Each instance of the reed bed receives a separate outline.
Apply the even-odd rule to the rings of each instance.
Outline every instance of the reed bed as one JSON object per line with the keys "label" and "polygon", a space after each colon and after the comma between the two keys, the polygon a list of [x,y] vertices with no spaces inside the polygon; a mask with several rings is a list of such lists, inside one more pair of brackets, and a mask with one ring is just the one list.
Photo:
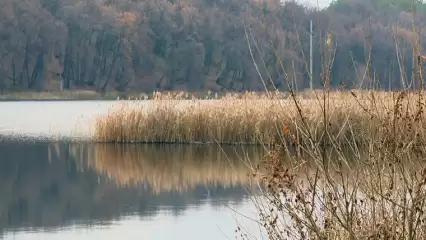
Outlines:
{"label": "reed bed", "polygon": [[[320,142],[324,137],[325,127],[323,115],[327,110],[327,132],[336,137],[335,141],[339,143],[346,143],[348,137],[354,138],[357,145],[362,145],[370,140],[374,135],[387,133],[380,132],[380,126],[392,119],[395,112],[395,104],[407,115],[415,114],[414,108],[419,103],[424,105],[424,100],[414,93],[406,93],[403,98],[393,92],[354,91],[350,92],[338,91],[328,93],[324,111],[324,92],[303,92],[296,97],[297,103],[285,93],[276,92],[271,95],[255,93],[250,93],[235,95],[231,94],[215,99],[197,99],[187,100],[182,97],[185,93],[163,96],[158,92],[152,100],[146,101],[124,101],[106,115],[96,117],[94,140],[98,142],[110,142],[125,143],[131,142],[154,143],[211,143],[234,144],[259,144],[272,145],[277,142],[281,143],[283,139],[300,141],[309,135],[314,142]],[[293,132],[294,136],[288,136],[285,132]],[[300,126],[306,124],[302,132]]]}

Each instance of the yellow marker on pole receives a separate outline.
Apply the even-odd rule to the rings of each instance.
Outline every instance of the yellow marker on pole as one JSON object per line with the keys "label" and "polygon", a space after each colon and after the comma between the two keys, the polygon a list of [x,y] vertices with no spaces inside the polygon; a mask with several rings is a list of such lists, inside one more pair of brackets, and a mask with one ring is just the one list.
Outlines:
{"label": "yellow marker on pole", "polygon": [[327,33],[327,38],[326,43],[329,47],[332,43],[332,37],[330,33]]}

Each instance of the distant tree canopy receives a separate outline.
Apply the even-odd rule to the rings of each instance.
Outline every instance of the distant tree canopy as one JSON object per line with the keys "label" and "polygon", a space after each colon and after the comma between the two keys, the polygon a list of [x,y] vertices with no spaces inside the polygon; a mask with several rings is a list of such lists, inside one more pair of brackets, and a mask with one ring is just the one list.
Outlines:
{"label": "distant tree canopy", "polygon": [[[326,9],[318,11],[306,8],[294,2],[242,0],[33,0],[1,0],[0,6],[0,91],[27,90],[59,90],[61,77],[65,88],[93,89],[99,91],[117,90],[122,91],[181,90],[199,91],[204,90],[234,90],[263,90],[262,78],[269,88],[287,89],[289,81],[300,89],[309,86],[308,62],[309,54],[309,20],[314,21],[314,86],[321,87],[320,75],[324,67],[322,57],[334,49],[324,49],[327,33],[332,39],[332,47],[336,49],[331,79],[332,87],[375,84],[380,87],[397,88],[412,82],[413,56],[412,46],[418,39],[412,30],[412,0],[337,0]],[[419,23],[426,20],[426,6],[419,0],[415,0],[415,22]],[[419,31],[421,47],[423,47],[424,31]],[[424,26],[418,23],[417,30],[424,30]],[[252,60],[257,62],[257,70]],[[368,68],[367,61],[372,64]]]}
{"label": "distant tree canopy", "polygon": [[[425,13],[426,8],[426,4],[421,0],[371,0],[370,3],[371,4],[377,8],[380,7],[380,8],[384,8],[384,10],[388,10],[390,8],[394,8],[400,11],[412,12],[412,11]],[[331,7],[335,6],[343,4],[343,5],[352,3],[356,2],[353,0],[334,0],[330,5]]]}

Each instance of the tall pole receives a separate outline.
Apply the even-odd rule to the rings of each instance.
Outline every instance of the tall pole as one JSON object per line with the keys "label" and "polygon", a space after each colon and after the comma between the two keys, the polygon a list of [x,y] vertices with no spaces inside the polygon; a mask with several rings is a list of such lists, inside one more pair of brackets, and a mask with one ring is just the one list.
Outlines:
{"label": "tall pole", "polygon": [[313,56],[313,24],[311,19],[310,22],[310,90],[314,89],[313,88]]}
{"label": "tall pole", "polygon": [[64,91],[63,90],[64,84],[64,80],[60,74],[60,81],[61,79],[60,84],[60,92]]}

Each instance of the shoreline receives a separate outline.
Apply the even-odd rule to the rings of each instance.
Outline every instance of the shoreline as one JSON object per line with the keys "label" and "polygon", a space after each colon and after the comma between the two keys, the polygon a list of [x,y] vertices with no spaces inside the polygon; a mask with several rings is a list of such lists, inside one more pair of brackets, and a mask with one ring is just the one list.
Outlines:
{"label": "shoreline", "polygon": [[[155,98],[162,100],[172,99],[175,100],[218,100],[224,98],[231,97],[235,99],[247,97],[248,96],[253,99],[259,98],[263,99],[267,98],[267,91],[220,92],[202,91],[195,92],[179,91],[164,91],[142,92],[116,92],[114,91],[102,93],[90,90],[68,90],[61,92],[50,92],[46,91],[40,92],[7,92],[0,95],[0,102],[49,102],[82,101],[100,101],[133,100],[152,100]],[[320,94],[324,91],[321,89],[312,90],[304,90],[296,93],[297,97],[301,99],[315,99],[315,93]],[[269,93],[277,99],[289,99],[291,94],[287,91],[281,91],[277,92],[271,91]],[[330,90],[330,94],[346,94],[350,95],[351,90],[346,90],[342,91],[337,89]],[[399,91],[379,91],[381,90],[373,92],[382,94],[396,93]],[[354,89],[353,91],[364,95],[368,91]]]}
{"label": "shoreline", "polygon": [[26,92],[6,92],[0,95],[0,102],[6,102],[29,101],[45,102],[52,101],[107,101],[121,99],[133,98],[138,97],[144,93],[130,93],[110,92],[102,93],[90,90],[68,90],[59,92],[54,91],[50,92],[49,91],[35,92],[30,91]]}
{"label": "shoreline", "polygon": [[41,98],[0,98],[0,102],[62,102],[81,101],[118,101],[115,99],[95,99],[97,98],[91,99],[77,99],[69,98],[71,99],[63,98],[45,98],[47,99]]}

